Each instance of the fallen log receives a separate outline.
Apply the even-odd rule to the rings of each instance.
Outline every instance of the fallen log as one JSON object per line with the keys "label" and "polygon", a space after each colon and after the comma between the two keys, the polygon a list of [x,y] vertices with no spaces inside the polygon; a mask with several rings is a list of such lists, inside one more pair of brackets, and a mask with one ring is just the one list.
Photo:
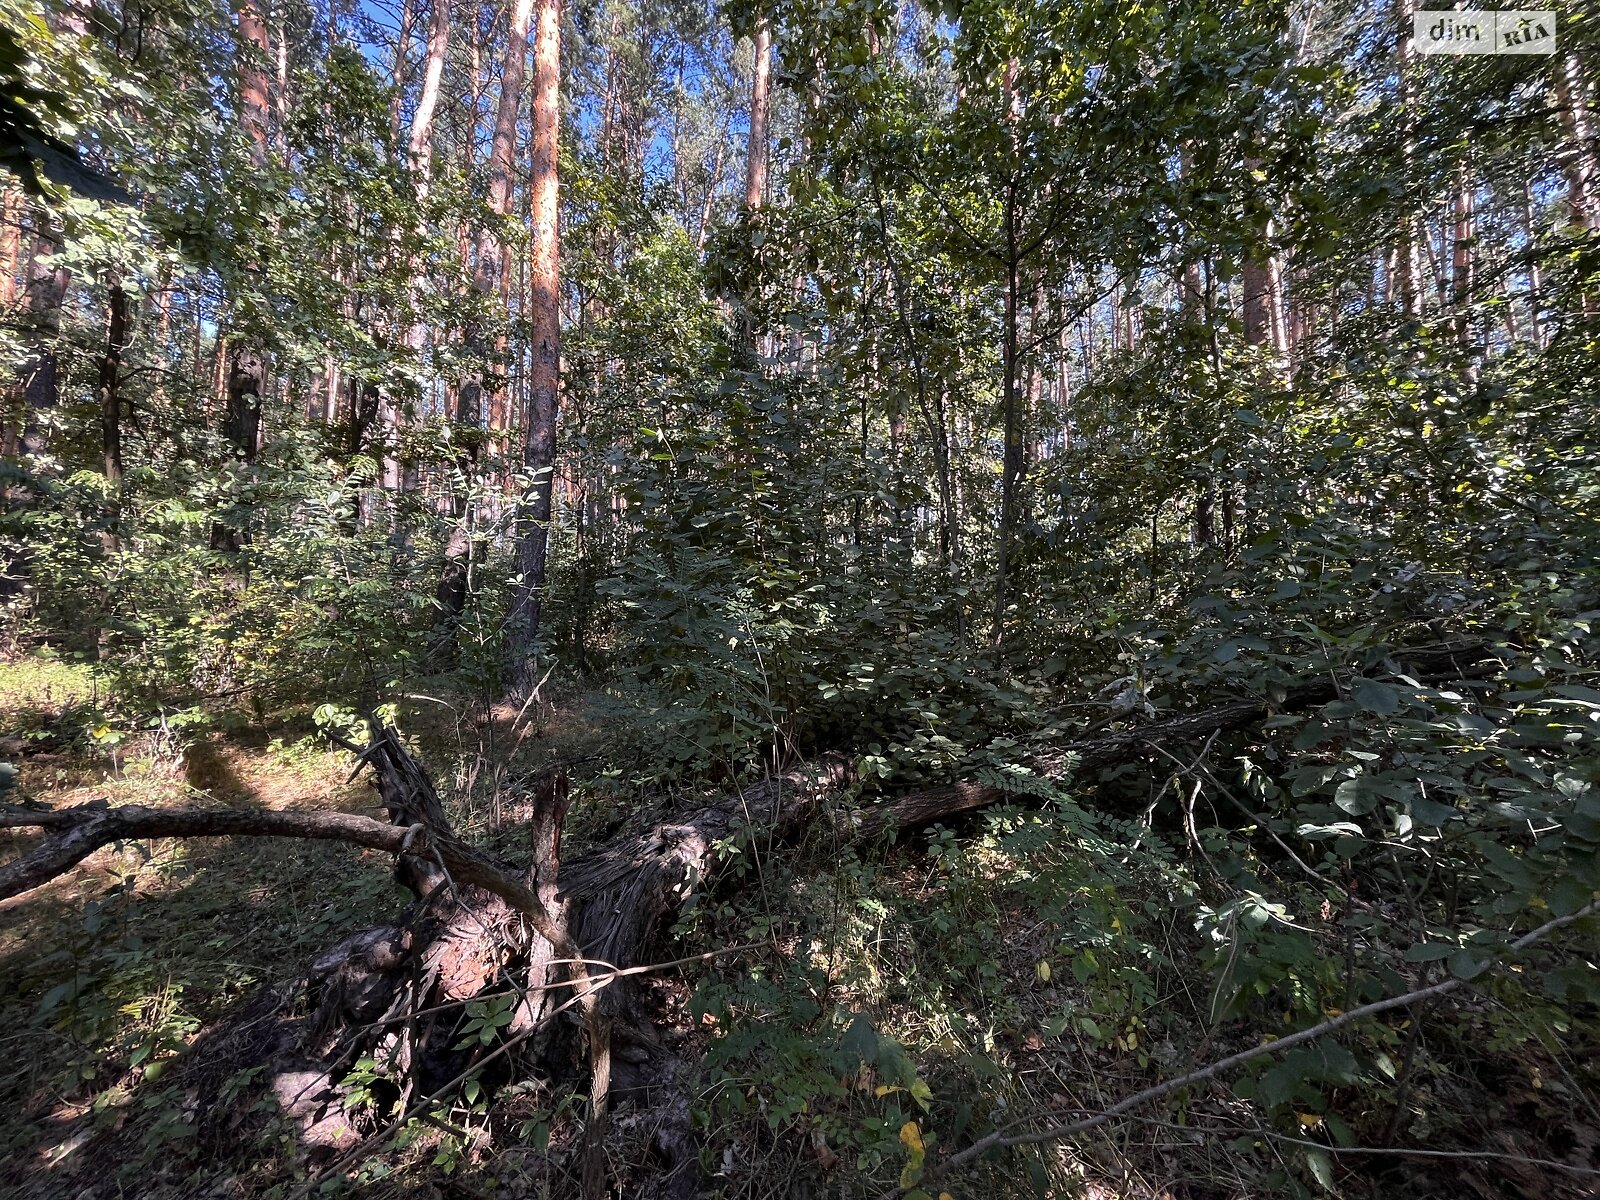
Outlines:
{"label": "fallen log", "polygon": [[[1208,709],[1138,724],[1106,734],[1068,741],[1034,756],[1031,766],[1039,775],[1058,781],[1071,776],[1079,777],[1143,757],[1154,749],[1202,742],[1212,735],[1249,726],[1279,712],[1299,712],[1343,696],[1347,683],[1331,677],[1285,690],[1278,701],[1253,698],[1231,701]],[[1022,797],[992,785],[957,783],[892,798],[861,812],[857,826],[864,833],[913,828]],[[1464,677],[1489,654],[1482,644],[1457,644],[1404,651],[1403,668],[1414,678],[1433,682]]]}
{"label": "fallen log", "polygon": [[[523,993],[512,1034],[543,1031],[563,966],[581,987],[590,963],[607,972],[643,964],[660,929],[718,866],[719,848],[743,829],[759,831],[780,845],[812,826],[849,777],[848,762],[835,755],[667,819],[637,821],[598,850],[562,865],[559,846],[566,791],[560,780],[547,780],[533,798],[533,865],[519,870],[467,845],[454,834],[425,772],[390,728],[378,728],[359,758],[371,767],[389,821],[343,813],[88,806],[62,810],[0,810],[0,828],[44,828],[46,840],[0,868],[0,900],[36,888],[112,842],[149,837],[280,836],[336,840],[395,854],[397,875],[419,899],[394,925],[353,934],[312,964],[312,1017],[297,1023],[277,1022],[269,1075],[284,1110],[298,1117],[310,1143],[337,1105],[339,1075],[356,1056],[383,1041],[416,1095],[457,1074],[464,1059],[449,1052],[449,1025],[411,1016],[458,1004],[512,984]],[[605,1189],[597,1164],[609,1092],[653,1105],[663,1116],[656,1142],[669,1167],[657,1194],[688,1197],[699,1192],[688,1115],[686,1067],[664,1042],[631,990],[612,975],[610,987],[589,989],[584,1021],[592,1076],[585,1174],[589,1196]],[[1276,704],[1252,698],[1059,744],[1034,756],[1033,768],[1047,778],[1082,775],[1258,722],[1272,712],[1304,709],[1337,697],[1341,685],[1333,678],[1287,690]],[[1023,797],[991,785],[960,782],[880,801],[854,813],[843,832],[853,837],[913,828]],[[1451,646],[1409,653],[1405,668],[1416,676],[1458,678],[1484,657],[1481,647]],[[547,1061],[562,1041],[551,1029],[542,1039]],[[403,1019],[408,1033],[398,1041],[392,1026]],[[251,1010],[249,1029],[262,1027],[262,1014]],[[225,1024],[218,1039],[237,1032]]]}

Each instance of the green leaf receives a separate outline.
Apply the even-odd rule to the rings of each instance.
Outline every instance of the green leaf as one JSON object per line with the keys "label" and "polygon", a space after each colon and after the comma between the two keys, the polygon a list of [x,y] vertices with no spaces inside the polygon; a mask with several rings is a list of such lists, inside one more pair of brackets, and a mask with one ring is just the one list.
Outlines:
{"label": "green leaf", "polygon": [[855,1016],[842,1039],[841,1046],[848,1061],[856,1065],[864,1064],[877,1065],[879,1048],[878,1034],[868,1016],[863,1013]]}
{"label": "green leaf", "polygon": [[1399,691],[1384,683],[1363,678],[1354,682],[1351,688],[1352,698],[1361,709],[1381,715],[1392,715],[1401,709],[1401,697]]}
{"label": "green leaf", "polygon": [[1306,1161],[1308,1169],[1317,1183],[1327,1192],[1332,1193],[1334,1189],[1333,1171],[1331,1159],[1327,1152],[1319,1149],[1306,1150]]}
{"label": "green leaf", "polygon": [[1441,943],[1418,943],[1411,946],[1404,954],[1405,961],[1415,963],[1439,961],[1450,957],[1458,951],[1457,946]]}
{"label": "green leaf", "polygon": [[1335,791],[1334,802],[1337,807],[1346,812],[1357,816],[1366,815],[1373,811],[1376,802],[1373,793],[1373,782],[1365,776],[1343,781]]}
{"label": "green leaf", "polygon": [[1439,803],[1420,795],[1416,795],[1409,800],[1408,807],[1410,814],[1417,823],[1434,827],[1439,827],[1460,817],[1460,812],[1453,806]]}
{"label": "green leaf", "polygon": [[1567,916],[1581,909],[1593,899],[1595,891],[1571,875],[1562,877],[1549,887],[1546,899],[1552,913],[1557,917]]}

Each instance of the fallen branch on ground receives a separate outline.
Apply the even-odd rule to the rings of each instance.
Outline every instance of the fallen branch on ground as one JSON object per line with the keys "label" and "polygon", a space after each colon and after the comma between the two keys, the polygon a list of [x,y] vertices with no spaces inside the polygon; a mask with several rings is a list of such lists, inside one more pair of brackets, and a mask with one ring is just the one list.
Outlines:
{"label": "fallen branch on ground", "polygon": [[[86,806],[66,810],[0,810],[0,828],[36,827],[47,832],[43,842],[0,868],[0,899],[28,891],[67,871],[102,846],[143,837],[280,836],[339,841],[395,854],[397,874],[420,901],[400,924],[347,937],[313,968],[322,995],[303,1041],[314,1046],[330,1089],[340,1062],[398,1013],[407,1025],[409,1062],[428,1051],[428,1031],[412,1032],[419,1016],[480,995],[514,967],[526,976],[525,1002],[509,1032],[523,1043],[534,1029],[547,1029],[554,970],[568,968],[581,1005],[589,1050],[591,1111],[585,1137],[585,1180],[590,1196],[604,1187],[601,1152],[614,1040],[619,1040],[618,1087],[663,1108],[659,1096],[673,1096],[674,1114],[657,1135],[682,1196],[694,1195],[692,1137],[677,1063],[647,1017],[633,1010],[627,986],[593,987],[586,964],[599,961],[621,970],[647,960],[651,939],[717,866],[719,849],[744,829],[763,831],[774,842],[797,840],[813,828],[825,800],[849,777],[848,764],[837,755],[729,795],[675,818],[639,822],[596,851],[566,864],[558,862],[565,789],[552,781],[532,804],[533,865],[524,870],[503,863],[457,839],[426,773],[389,727],[377,727],[367,748],[344,743],[373,773],[390,822],[346,813]],[[1311,707],[1339,694],[1336,680],[1291,689],[1276,706],[1253,698],[1056,745],[1033,765],[1050,778],[1114,766],[1258,721],[1272,712]],[[1024,796],[983,784],[959,783],[873,804],[856,816],[848,837],[911,828]],[[1481,647],[1454,646],[1405,653],[1406,669],[1421,677],[1458,677],[1484,657]],[[456,1076],[445,1055],[433,1080]]]}
{"label": "fallen branch on ground", "polygon": [[[1135,759],[1151,750],[1197,742],[1217,733],[1244,727],[1268,717],[1273,712],[1295,712],[1333,700],[1341,694],[1340,682],[1331,679],[1290,689],[1276,704],[1263,699],[1243,699],[1101,735],[1066,741],[1037,756],[1034,769],[1047,778],[1060,778],[1073,772],[1082,775]],[[911,828],[1023,797],[998,787],[972,783],[958,783],[908,794],[867,809],[859,816],[857,828],[868,833],[895,828]],[[1437,680],[1459,677],[1485,657],[1485,648],[1473,643],[1394,652],[1416,678]]]}
{"label": "fallen branch on ground", "polygon": [[[926,1172],[923,1181],[932,1181],[990,1151],[1060,1140],[1097,1128],[1134,1109],[1194,1085],[1209,1080],[1256,1059],[1272,1055],[1320,1039],[1367,1018],[1443,996],[1466,986],[1468,979],[1451,978],[1441,982],[1361,1006],[1306,1029],[1229,1056],[1176,1078],[1151,1086],[1092,1116],[1026,1133],[1006,1134],[1002,1129],[988,1135]],[[1600,912],[1600,901],[1596,901],[1566,916],[1555,918],[1511,942],[1505,954],[1528,948],[1548,938],[1554,932]],[[1504,965],[1504,954],[1483,964],[1479,974]],[[884,1194],[886,1200],[905,1195],[908,1189],[900,1188]]]}

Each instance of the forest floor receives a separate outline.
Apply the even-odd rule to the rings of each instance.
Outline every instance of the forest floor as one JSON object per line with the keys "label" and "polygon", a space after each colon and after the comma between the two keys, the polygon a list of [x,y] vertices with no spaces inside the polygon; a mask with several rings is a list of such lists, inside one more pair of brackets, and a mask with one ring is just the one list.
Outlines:
{"label": "forest floor", "polygon": [[[0,904],[0,1023],[7,1045],[0,1073],[0,1148],[10,1181],[48,1166],[57,1195],[76,1194],[76,1151],[90,1130],[115,1125],[139,1113],[172,1060],[211,1021],[258,986],[290,976],[352,927],[387,917],[401,900],[382,855],[334,843],[261,840],[245,846],[208,841],[137,844],[103,850],[45,888]],[[158,806],[201,803],[278,809],[327,808],[371,812],[375,807],[365,783],[348,783],[348,763],[285,730],[236,729],[177,748],[155,733],[109,748],[94,743],[92,688],[86,673],[61,663],[31,660],[0,667],[0,728],[9,730],[25,796],[52,807],[97,801]],[[154,1162],[192,1134],[193,1115],[175,1106],[147,1148]]]}
{"label": "forest floor", "polygon": [[[199,1146],[206,1123],[189,1098],[160,1085],[182,1053],[261,988],[303,977],[311,960],[352,931],[390,921],[411,899],[393,880],[389,856],[339,843],[264,839],[161,840],[109,847],[42,888],[0,904],[0,1145],[0,1194],[17,1187],[34,1196],[135,1195],[149,1184],[107,1185],[106,1170],[143,1180],[191,1157],[207,1165],[162,1194],[270,1194],[306,1174],[306,1156],[285,1137],[281,1155],[263,1157],[260,1139],[231,1165],[216,1144]],[[43,657],[0,661],[0,758],[21,768],[11,800],[55,808],[92,803],[342,811],[383,816],[368,777],[351,778],[351,759],[317,731],[308,705],[260,718],[224,712],[204,730],[155,728],[122,737],[103,724],[92,674],[82,666]],[[609,744],[616,756],[618,704],[601,694],[572,693],[556,705],[540,701],[520,713],[495,706],[479,721],[459,716],[468,701],[423,697],[407,734],[435,771],[458,829],[513,861],[527,858],[525,802],[516,784],[551,759],[582,766]],[[517,1155],[498,1155],[493,1176],[480,1169],[490,1143],[479,1137],[457,1161],[438,1132],[423,1133],[392,1159],[422,1170],[365,1193],[481,1195],[499,1179],[528,1182]],[[600,763],[578,793],[566,830],[574,847],[595,840],[629,808]],[[521,1140],[560,1149],[577,1127],[564,1109],[540,1122],[538,1106],[511,1098],[496,1105],[495,1132],[526,1125]],[[106,1162],[102,1141],[118,1157],[131,1151],[130,1162]],[[534,1166],[548,1175],[550,1155],[539,1153]]]}
{"label": "forest floor", "polygon": [[[878,1194],[901,1177],[910,1122],[930,1143],[959,1144],[974,1118],[1092,1110],[1259,1036],[1260,1029],[1216,1030],[1191,917],[1169,903],[1181,866],[1134,867],[1115,833],[1064,816],[977,817],[913,846],[856,855],[818,836],[779,862],[748,846],[730,881],[679,921],[680,953],[765,939],[782,951],[754,964],[721,963],[655,981],[652,1001],[682,1048],[704,1058],[696,1108],[708,1194],[745,1197]],[[310,960],[351,931],[390,920],[405,902],[385,855],[336,843],[260,840],[138,844],[102,851],[47,887],[0,905],[0,1192],[40,1197],[292,1195],[310,1160],[291,1138],[205,1146],[206,1115],[165,1076],[196,1038],[261,987],[302,976]],[[1023,1177],[970,1176],[950,1194],[1189,1200],[1318,1193],[1318,1171],[1296,1156],[1295,1136],[1317,1137],[1326,1118],[1370,1132],[1394,1122],[1410,1145],[1472,1144],[1523,1159],[1592,1160],[1600,1116],[1571,1109],[1594,1065],[1497,1051],[1466,1021],[1429,1032],[1438,1062],[1390,1112],[1333,1104],[1291,1132],[1269,1127],[1225,1085],[1196,1098],[1181,1119],[1123,1123],[1075,1145],[1046,1146]],[[332,808],[377,815],[374,791],[318,736],[306,712],[228,721],[180,740],[157,728],[119,742],[98,720],[88,672],[55,660],[26,659],[0,665],[0,726],[29,802]],[[573,845],[600,840],[643,799],[604,749],[651,738],[612,696],[576,692],[531,711],[471,721],[437,700],[409,727],[463,831],[520,860],[517,780],[559,761],[574,773]],[[579,1095],[513,1087],[474,1103],[387,1149],[362,1196],[561,1196],[572,1192]],[[1566,1199],[1596,1194],[1584,1178],[1515,1161],[1341,1160],[1338,1194]],[[646,1115],[620,1112],[611,1165],[627,1196],[652,1194]],[[872,1065],[840,1073],[840,1047]],[[113,1162],[95,1144],[124,1129]]]}

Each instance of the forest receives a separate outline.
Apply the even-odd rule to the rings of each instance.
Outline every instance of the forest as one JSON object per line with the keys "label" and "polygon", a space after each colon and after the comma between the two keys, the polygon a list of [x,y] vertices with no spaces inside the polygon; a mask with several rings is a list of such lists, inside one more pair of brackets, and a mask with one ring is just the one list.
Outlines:
{"label": "forest", "polygon": [[269,1197],[1216,1200],[1297,1197],[1579,1200],[1600,1195],[1600,318],[1600,30],[1587,0],[1536,12],[1432,10],[1389,0],[0,0],[0,1194],[20,1200]]}

